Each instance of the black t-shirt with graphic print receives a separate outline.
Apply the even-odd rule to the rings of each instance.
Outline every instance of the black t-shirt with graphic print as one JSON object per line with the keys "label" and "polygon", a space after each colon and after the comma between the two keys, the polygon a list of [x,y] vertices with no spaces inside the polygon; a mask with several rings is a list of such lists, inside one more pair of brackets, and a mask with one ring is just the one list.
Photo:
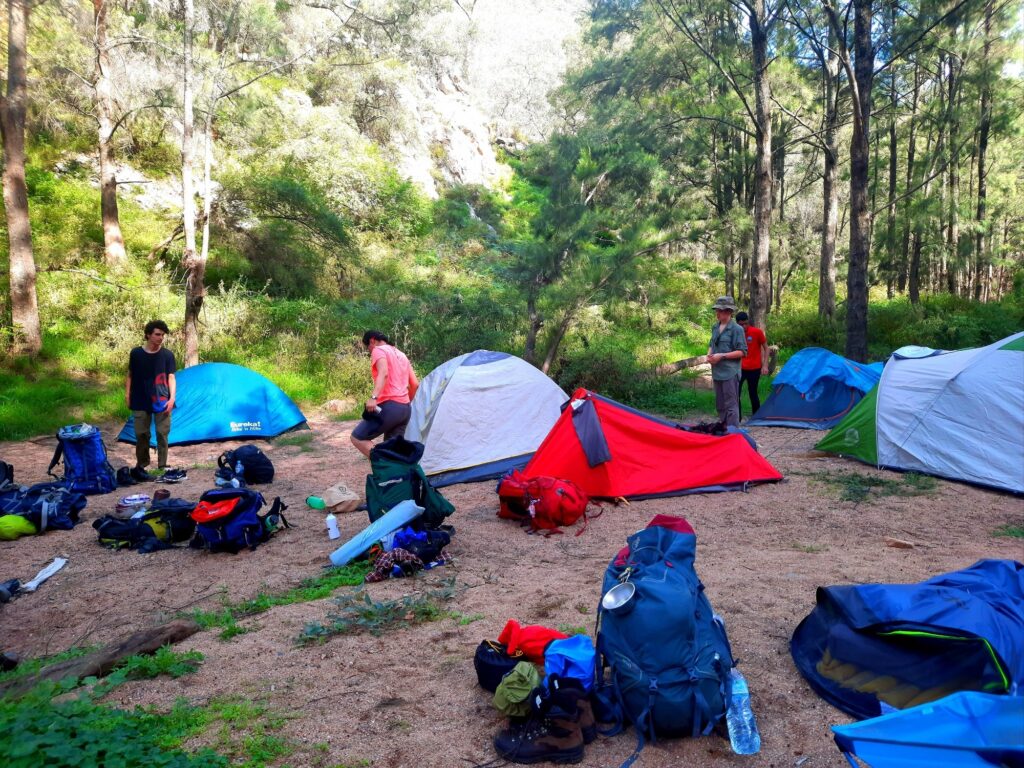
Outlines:
{"label": "black t-shirt with graphic print", "polygon": [[131,351],[129,359],[129,374],[131,378],[129,401],[130,410],[157,413],[165,411],[170,395],[168,376],[176,372],[176,361],[174,355],[170,350],[163,347],[154,353],[147,352],[143,347],[136,347]]}

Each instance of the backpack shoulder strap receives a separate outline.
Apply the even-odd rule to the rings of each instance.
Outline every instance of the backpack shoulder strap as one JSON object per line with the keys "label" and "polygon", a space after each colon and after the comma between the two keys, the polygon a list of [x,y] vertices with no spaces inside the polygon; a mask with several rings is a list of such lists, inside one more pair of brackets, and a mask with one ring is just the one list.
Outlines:
{"label": "backpack shoulder strap", "polygon": [[229,469],[233,471],[233,467],[231,464],[231,459],[230,455],[234,452],[229,450],[224,452],[218,457],[217,461],[218,467],[225,469]]}
{"label": "backpack shoulder strap", "polygon": [[56,448],[47,470],[47,474],[55,478],[58,476],[52,471],[60,461],[63,453],[63,443],[58,436],[58,444]]}

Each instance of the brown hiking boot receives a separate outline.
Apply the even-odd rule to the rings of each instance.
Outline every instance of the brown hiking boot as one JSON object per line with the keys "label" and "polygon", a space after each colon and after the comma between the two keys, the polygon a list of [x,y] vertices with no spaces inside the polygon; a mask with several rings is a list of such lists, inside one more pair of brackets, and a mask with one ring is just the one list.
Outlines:
{"label": "brown hiking boot", "polygon": [[581,762],[584,755],[584,740],[580,724],[580,711],[573,694],[553,692],[550,697],[544,698],[538,690],[534,695],[534,711],[524,724],[512,724],[497,735],[494,740],[495,749],[501,757],[514,763],[525,764],[548,762],[564,764]]}
{"label": "brown hiking boot", "polygon": [[597,737],[597,730],[594,712],[590,697],[584,687],[582,682],[574,678],[551,675],[549,685],[553,691],[560,691],[575,698],[576,704],[579,711],[579,722],[583,738],[585,744],[591,744]]}

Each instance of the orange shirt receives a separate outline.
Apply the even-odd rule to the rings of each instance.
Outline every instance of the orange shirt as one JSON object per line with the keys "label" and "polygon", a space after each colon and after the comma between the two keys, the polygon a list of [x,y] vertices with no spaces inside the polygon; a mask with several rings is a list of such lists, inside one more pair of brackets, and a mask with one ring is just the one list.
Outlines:
{"label": "orange shirt", "polygon": [[766,344],[766,336],[763,330],[749,324],[745,330],[747,345],[747,354],[742,358],[741,365],[742,370],[760,370],[762,367],[762,345]]}
{"label": "orange shirt", "polygon": [[371,373],[374,381],[376,381],[379,360],[386,359],[387,373],[384,385],[377,397],[378,404],[389,401],[393,401],[405,404],[410,403],[409,386],[411,365],[407,357],[394,346],[384,344],[374,347],[371,353]]}

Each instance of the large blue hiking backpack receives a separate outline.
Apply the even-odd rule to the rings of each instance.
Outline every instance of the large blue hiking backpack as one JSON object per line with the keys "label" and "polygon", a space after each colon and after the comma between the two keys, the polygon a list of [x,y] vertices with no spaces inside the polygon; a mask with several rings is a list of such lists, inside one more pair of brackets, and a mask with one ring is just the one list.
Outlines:
{"label": "large blue hiking backpack", "polygon": [[692,533],[682,533],[655,524],[628,537],[628,550],[612,561],[605,573],[602,595],[618,584],[628,582],[636,588],[632,598],[616,609],[599,605],[597,647],[600,660],[598,671],[598,707],[605,721],[615,723],[609,734],[619,731],[626,722],[634,724],[638,738],[637,752],[624,764],[628,766],[643,747],[644,738],[654,741],[660,736],[695,736],[708,734],[724,716],[731,693],[730,672],[734,662],[723,624],[715,615],[694,569],[696,538]]}
{"label": "large blue hiking backpack", "polygon": [[222,488],[204,492],[190,516],[196,524],[194,537],[190,543],[190,547],[207,549],[212,552],[227,552],[235,554],[244,549],[254,549],[266,540],[281,527],[290,527],[282,512],[288,507],[279,498],[275,498],[270,511],[263,516],[258,513],[265,503],[263,494],[244,488]]}
{"label": "large blue hiking backpack", "polygon": [[62,481],[69,490],[88,495],[109,493],[117,487],[116,474],[107,458],[107,454],[100,430],[92,425],[83,423],[60,428],[57,433],[58,445],[46,473],[56,478],[53,471],[63,456],[64,474]]}

